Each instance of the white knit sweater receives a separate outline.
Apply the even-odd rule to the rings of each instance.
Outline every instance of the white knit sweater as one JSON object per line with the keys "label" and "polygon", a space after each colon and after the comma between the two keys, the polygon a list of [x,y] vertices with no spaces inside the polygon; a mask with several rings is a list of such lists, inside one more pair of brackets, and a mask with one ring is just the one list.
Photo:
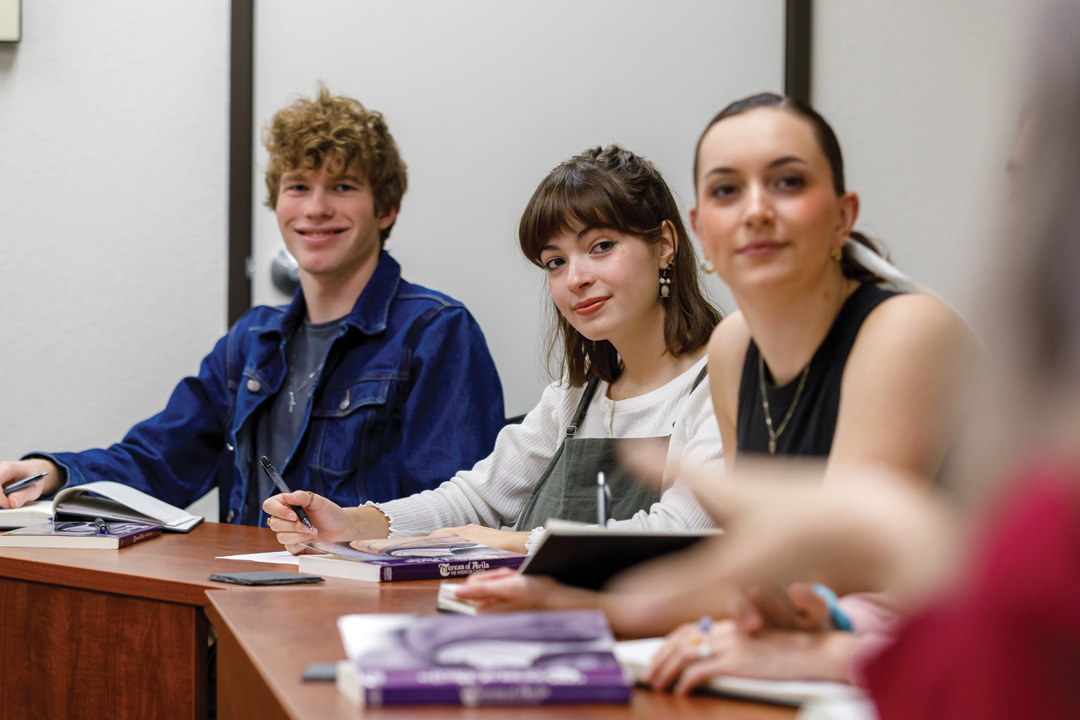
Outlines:
{"label": "white knit sweater", "polygon": [[[546,388],[540,401],[520,425],[507,425],[498,435],[493,453],[469,470],[463,470],[437,488],[376,505],[390,520],[390,537],[424,535],[436,529],[473,523],[495,528],[512,526],[562,441],[584,390],[555,382]],[[671,436],[668,448],[669,467],[674,459],[694,461],[718,473],[723,469],[721,437],[712,407],[707,378],[690,394],[690,388],[706,362],[705,358],[659,389],[637,397],[615,401],[607,397],[608,383],[600,382],[576,438],[623,438]],[[660,501],[628,519],[610,524],[615,527],[641,529],[706,529],[716,527],[686,487],[665,474]],[[529,541],[531,551],[540,537],[535,531]]]}

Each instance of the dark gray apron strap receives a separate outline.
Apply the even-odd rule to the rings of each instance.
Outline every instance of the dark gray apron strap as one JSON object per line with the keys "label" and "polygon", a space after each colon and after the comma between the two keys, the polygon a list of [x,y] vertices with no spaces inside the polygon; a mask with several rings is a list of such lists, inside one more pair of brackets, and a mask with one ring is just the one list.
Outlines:
{"label": "dark gray apron strap", "polygon": [[570,424],[566,428],[564,438],[545,470],[534,487],[532,492],[522,509],[514,526],[515,530],[530,530],[543,524],[549,515],[544,515],[540,522],[533,525],[526,524],[533,518],[545,510],[537,510],[536,506],[542,491],[547,484],[549,478],[560,464],[564,451],[566,439],[573,439],[583,420],[599,383],[599,378],[594,378],[586,384]]}
{"label": "dark gray apron strap", "polygon": [[570,425],[566,428],[565,435],[566,439],[575,437],[577,431],[583,422],[589,406],[599,384],[599,378],[592,378],[586,385]]}
{"label": "dark gray apron strap", "polygon": [[706,363],[696,377],[690,388],[690,393],[692,393],[708,375],[708,363]]}

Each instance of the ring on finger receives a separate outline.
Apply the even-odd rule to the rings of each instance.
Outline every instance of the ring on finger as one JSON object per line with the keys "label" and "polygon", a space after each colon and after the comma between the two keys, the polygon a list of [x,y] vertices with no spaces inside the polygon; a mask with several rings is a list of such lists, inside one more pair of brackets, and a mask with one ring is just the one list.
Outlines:
{"label": "ring on finger", "polygon": [[698,655],[699,659],[703,660],[707,659],[711,657],[712,651],[710,646],[708,642],[701,642],[698,646]]}
{"label": "ring on finger", "polygon": [[712,618],[706,615],[701,617],[696,624],[694,632],[689,641],[691,645],[699,647],[699,653],[705,652],[701,657],[707,657],[709,653],[707,644],[705,640],[712,628],[713,624]]}

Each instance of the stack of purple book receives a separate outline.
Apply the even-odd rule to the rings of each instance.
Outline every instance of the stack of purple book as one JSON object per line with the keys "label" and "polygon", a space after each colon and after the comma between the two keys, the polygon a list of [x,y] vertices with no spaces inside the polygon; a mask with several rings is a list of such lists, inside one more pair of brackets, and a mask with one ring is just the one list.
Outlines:
{"label": "stack of purple book", "polygon": [[517,568],[526,559],[526,555],[490,547],[459,537],[430,537],[387,540],[371,540],[333,543],[327,542],[308,543],[308,547],[326,554],[305,554],[299,556],[299,572],[374,582],[447,578],[456,578],[500,567]]}
{"label": "stack of purple book", "polygon": [[593,611],[503,613],[477,616],[445,615],[349,615],[337,620],[349,661],[338,666],[338,689],[360,705],[447,704],[477,705],[494,704],[589,703],[627,703],[631,697],[630,681],[613,655],[614,638],[602,613]]}

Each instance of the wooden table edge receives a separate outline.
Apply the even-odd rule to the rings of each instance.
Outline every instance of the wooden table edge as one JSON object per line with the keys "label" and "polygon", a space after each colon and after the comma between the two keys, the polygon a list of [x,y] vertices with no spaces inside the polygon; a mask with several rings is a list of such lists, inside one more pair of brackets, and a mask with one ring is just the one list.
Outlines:
{"label": "wooden table edge", "polygon": [[275,683],[271,682],[268,670],[260,660],[257,652],[246,643],[235,630],[230,623],[218,610],[215,604],[216,596],[220,594],[224,595],[230,592],[225,589],[210,589],[205,592],[206,599],[205,612],[207,617],[217,631],[219,640],[223,631],[227,632],[232,641],[239,646],[248,662],[252,664],[262,681],[264,688],[271,693],[280,706],[290,718],[302,717],[303,713],[297,710],[288,696],[279,691]]}

